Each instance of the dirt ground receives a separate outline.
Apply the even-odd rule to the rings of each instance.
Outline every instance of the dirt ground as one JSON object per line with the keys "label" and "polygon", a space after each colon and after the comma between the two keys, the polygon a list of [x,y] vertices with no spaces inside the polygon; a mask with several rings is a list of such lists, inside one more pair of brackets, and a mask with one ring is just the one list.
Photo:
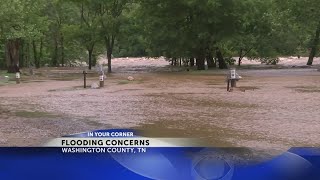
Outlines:
{"label": "dirt ground", "polygon": [[[35,71],[35,76],[23,76],[23,82],[18,85],[12,83],[0,86],[0,146],[38,146],[50,139],[69,134],[98,129],[119,128],[134,128],[142,130],[146,136],[163,137],[197,137],[202,138],[212,146],[243,147],[282,149],[299,146],[319,146],[320,118],[320,73],[316,67],[306,68],[275,68],[260,69],[242,68],[237,72],[244,78],[237,83],[239,88],[232,92],[227,92],[225,78],[227,71],[216,70],[204,71],[186,71],[182,68],[174,69],[166,66],[169,62],[158,60],[146,65],[147,60],[142,64],[124,63],[125,59],[114,63],[114,74],[108,76],[103,89],[83,89],[82,68],[45,68]],[[93,70],[89,75],[88,84],[90,85],[99,79]],[[135,77],[134,81],[126,80],[129,75]]]}

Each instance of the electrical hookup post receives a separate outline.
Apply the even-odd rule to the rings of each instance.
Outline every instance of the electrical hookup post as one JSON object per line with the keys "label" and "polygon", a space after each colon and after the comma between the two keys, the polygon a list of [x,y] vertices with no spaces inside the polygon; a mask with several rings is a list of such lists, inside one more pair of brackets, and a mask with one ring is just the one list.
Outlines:
{"label": "electrical hookup post", "polygon": [[20,80],[21,76],[20,77],[20,72],[16,72],[16,84],[20,84]]}
{"label": "electrical hookup post", "polygon": [[105,76],[104,72],[103,67],[101,64],[100,67],[99,76],[100,88],[103,88],[104,86],[104,82]]}
{"label": "electrical hookup post", "polygon": [[237,85],[237,81],[239,81],[242,77],[237,73],[235,68],[230,68],[230,69],[227,76],[227,90],[228,92],[232,92],[235,87],[236,89]]}

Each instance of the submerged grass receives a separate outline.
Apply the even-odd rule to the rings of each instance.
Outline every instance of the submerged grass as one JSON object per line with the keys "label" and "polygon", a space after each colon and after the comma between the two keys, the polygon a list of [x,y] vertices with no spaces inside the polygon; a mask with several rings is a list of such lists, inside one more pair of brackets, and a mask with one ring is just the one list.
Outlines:
{"label": "submerged grass", "polygon": [[128,84],[132,81],[124,80],[120,80],[119,82],[118,80],[118,85],[123,85]]}
{"label": "submerged grass", "polygon": [[19,117],[30,118],[54,118],[59,117],[61,116],[50,113],[37,111],[33,112],[27,111],[18,111],[14,113],[16,114],[15,115]]}
{"label": "submerged grass", "polygon": [[320,87],[314,86],[295,86],[291,87],[287,87],[287,88],[293,89],[298,92],[305,93],[316,93],[320,92]]}
{"label": "submerged grass", "polygon": [[219,100],[202,100],[200,101],[193,101],[193,102],[195,105],[204,106],[221,107],[226,108],[256,108],[259,106],[255,104],[248,104],[236,102],[232,102]]}
{"label": "submerged grass", "polygon": [[175,100],[176,103],[181,103],[184,105],[189,105],[203,107],[209,107],[207,106],[213,107],[232,108],[255,108],[260,107],[256,104],[251,104],[236,102],[231,102],[226,100],[222,100],[212,99],[213,100],[205,99],[197,99],[191,98],[185,95],[204,94],[211,94],[209,93],[153,93],[151,94],[144,95],[144,96],[160,98],[164,98],[168,99]]}
{"label": "submerged grass", "polygon": [[116,83],[119,85],[134,84],[134,83],[139,84],[141,84],[145,81],[141,80],[136,80],[132,81],[126,80],[120,80]]}

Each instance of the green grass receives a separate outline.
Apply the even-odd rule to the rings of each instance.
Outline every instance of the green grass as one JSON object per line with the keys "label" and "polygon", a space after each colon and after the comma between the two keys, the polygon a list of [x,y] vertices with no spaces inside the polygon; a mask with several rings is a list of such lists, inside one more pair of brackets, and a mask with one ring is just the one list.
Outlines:
{"label": "green grass", "polygon": [[[2,86],[10,84],[14,84],[16,82],[12,81],[15,77],[15,74],[11,74],[6,72],[8,71],[0,70],[0,86]],[[4,77],[6,76],[10,77],[8,78]]]}
{"label": "green grass", "polygon": [[16,75],[12,73],[7,73],[7,71],[5,70],[0,70],[0,76],[12,76]]}
{"label": "green grass", "polygon": [[131,82],[127,80],[120,80],[119,82],[118,80],[118,85],[122,85],[129,84]]}

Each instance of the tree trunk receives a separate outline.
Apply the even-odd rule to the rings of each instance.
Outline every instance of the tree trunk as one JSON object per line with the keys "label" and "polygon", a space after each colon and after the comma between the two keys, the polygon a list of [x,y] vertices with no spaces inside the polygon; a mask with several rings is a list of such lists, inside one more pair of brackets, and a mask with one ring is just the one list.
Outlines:
{"label": "tree trunk", "polygon": [[65,62],[65,58],[64,55],[65,57],[64,48],[64,37],[62,33],[60,33],[60,39],[61,53],[61,64],[63,68],[64,66]]}
{"label": "tree trunk", "polygon": [[173,58],[174,66],[177,66],[177,58],[175,57]]}
{"label": "tree trunk", "polygon": [[207,60],[208,68],[210,69],[211,68],[215,68],[216,66],[215,65],[213,56],[211,52],[209,52],[206,58]]}
{"label": "tree trunk", "polygon": [[227,69],[228,68],[226,63],[221,52],[219,48],[216,48],[216,56],[218,60],[219,64],[219,68],[222,69]]}
{"label": "tree trunk", "polygon": [[24,58],[26,59],[24,59],[26,67],[30,67],[30,59],[29,61],[30,57],[29,59],[30,55],[30,44],[27,40],[26,47],[25,55]]}
{"label": "tree trunk", "polygon": [[37,49],[35,40],[32,41],[33,49],[34,61],[36,68],[40,68],[40,63],[37,53]]}
{"label": "tree trunk", "polygon": [[241,62],[243,57],[242,58],[243,50],[244,49],[240,49],[239,56],[238,66],[241,66]]}
{"label": "tree trunk", "polygon": [[205,58],[204,57],[200,55],[197,59],[196,57],[197,70],[205,70]]}
{"label": "tree trunk", "polygon": [[25,53],[25,43],[22,39],[21,41],[20,53],[19,60],[19,67],[24,67],[25,63],[24,61],[25,57],[24,59]]}
{"label": "tree trunk", "polygon": [[193,67],[194,67],[195,64],[194,59],[195,58],[190,58],[190,66]]}
{"label": "tree trunk", "polygon": [[109,36],[105,37],[105,42],[107,50],[108,67],[108,73],[112,73],[112,63],[111,65],[112,56],[115,38],[114,36]]}
{"label": "tree trunk", "polygon": [[41,38],[40,43],[39,55],[38,59],[39,57],[39,66],[40,68],[42,58],[43,56],[43,38]]}
{"label": "tree trunk", "polygon": [[8,73],[15,73],[16,71],[16,67],[20,66],[19,65],[19,60],[20,56],[19,52],[20,46],[20,40],[18,39],[11,39],[7,41],[5,45],[6,63],[7,63]]}
{"label": "tree trunk", "polygon": [[97,60],[96,56],[93,52],[92,55],[92,65],[93,67],[96,66]]}
{"label": "tree trunk", "polygon": [[308,61],[307,65],[311,65],[313,64],[313,60],[317,53],[318,43],[319,45],[320,27],[320,22],[319,24],[316,31],[315,37],[312,44],[311,50]]}
{"label": "tree trunk", "polygon": [[88,49],[89,59],[89,63],[88,61],[89,66],[89,70],[93,69],[92,68],[92,63],[93,57],[92,59],[93,55],[93,49]]}
{"label": "tree trunk", "polygon": [[195,64],[198,69],[199,65],[199,58],[195,58],[195,62],[196,60]]}
{"label": "tree trunk", "polygon": [[54,39],[54,50],[52,56],[52,65],[55,67],[59,66],[58,65],[58,44],[56,36]]}
{"label": "tree trunk", "polygon": [[108,73],[111,73],[112,71],[111,65],[112,53],[112,48],[108,48],[107,52],[108,66]]}

